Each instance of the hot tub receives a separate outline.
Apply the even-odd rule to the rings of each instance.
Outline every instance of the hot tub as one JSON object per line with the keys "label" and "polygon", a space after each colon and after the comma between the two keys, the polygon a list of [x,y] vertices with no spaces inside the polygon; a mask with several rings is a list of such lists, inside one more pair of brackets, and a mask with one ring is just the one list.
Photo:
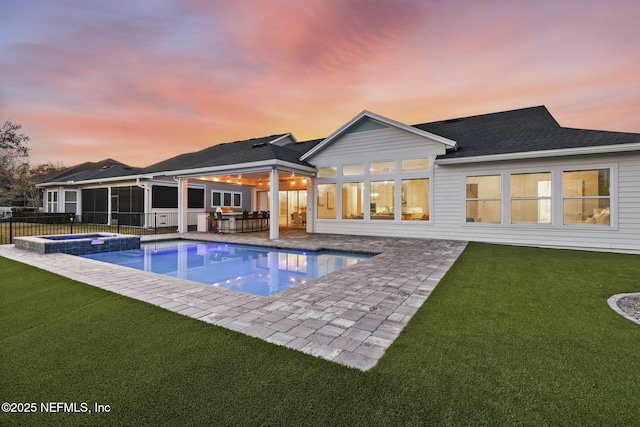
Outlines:
{"label": "hot tub", "polygon": [[14,238],[16,248],[27,250],[43,254],[58,253],[62,253],[76,255],[82,255],[103,252],[110,252],[123,250],[136,249],[140,248],[140,236],[135,236],[123,234],[107,233],[87,233],[85,234],[57,235],[25,237],[18,237]]}

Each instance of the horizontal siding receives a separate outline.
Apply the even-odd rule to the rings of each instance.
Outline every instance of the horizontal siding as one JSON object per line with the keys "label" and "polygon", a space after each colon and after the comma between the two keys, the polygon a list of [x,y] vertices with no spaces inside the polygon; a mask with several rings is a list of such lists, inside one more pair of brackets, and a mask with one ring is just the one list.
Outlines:
{"label": "horizontal siding", "polygon": [[318,154],[308,160],[315,165],[323,165],[344,164],[350,162],[359,162],[375,160],[389,160],[399,158],[397,154],[402,153],[402,158],[433,156],[445,153],[445,146],[441,143],[434,141],[394,128],[377,130],[348,134],[340,138],[324,149]]}
{"label": "horizontal siding", "polygon": [[[448,239],[478,241],[507,244],[640,252],[640,152],[623,154],[577,156],[472,164],[436,166],[433,172],[431,217],[432,221],[417,224],[399,221],[359,221],[315,220],[314,232],[326,233]],[[617,200],[616,223],[612,228],[555,225],[545,226],[518,225],[466,224],[465,219],[465,174],[480,174],[526,172],[554,170],[556,185],[563,169],[586,169],[612,166],[618,175],[611,177],[617,192],[611,199]],[[309,160],[316,165],[329,165],[425,156],[433,156],[444,153],[444,145],[392,128],[345,135]],[[508,196],[503,194],[503,204],[508,202]],[[554,197],[554,204],[560,203],[561,198]],[[554,213],[560,208],[554,205]],[[556,186],[554,191],[558,192],[560,187]]]}
{"label": "horizontal siding", "polygon": [[[535,160],[520,162],[503,162],[481,165],[445,166],[436,168],[434,176],[434,196],[432,237],[458,239],[511,244],[576,248],[585,248],[605,250],[640,251],[640,154],[626,154],[622,155],[596,156],[576,156],[571,158]],[[617,180],[618,220],[617,227],[598,229],[587,226],[546,226],[467,224],[464,217],[464,178],[465,174],[499,173],[516,172],[520,169],[529,171],[537,169],[542,171],[546,168],[580,168],[599,167],[609,165],[617,166]],[[508,197],[503,197],[503,203],[508,202]]]}

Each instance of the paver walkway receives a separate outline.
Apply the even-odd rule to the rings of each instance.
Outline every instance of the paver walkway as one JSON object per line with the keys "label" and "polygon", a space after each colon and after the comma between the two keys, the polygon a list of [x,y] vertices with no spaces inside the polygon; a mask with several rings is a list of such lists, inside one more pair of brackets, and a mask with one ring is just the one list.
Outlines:
{"label": "paver walkway", "polygon": [[465,248],[467,242],[451,241],[311,234],[282,230],[280,240],[270,241],[266,233],[223,235],[196,233],[176,235],[144,236],[143,242],[177,237],[222,242],[249,244],[292,249],[316,250],[320,249],[375,252],[379,255],[270,297],[256,296],[64,254],[41,255],[17,249],[12,245],[0,245],[0,255],[44,269],[69,278],[163,307],[182,314],[361,370],[367,370],[374,366]]}

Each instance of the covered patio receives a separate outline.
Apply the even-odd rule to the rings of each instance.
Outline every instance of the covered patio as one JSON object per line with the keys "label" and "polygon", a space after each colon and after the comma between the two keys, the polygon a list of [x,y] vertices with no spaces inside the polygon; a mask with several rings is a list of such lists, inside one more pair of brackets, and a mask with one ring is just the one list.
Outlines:
{"label": "covered patio", "polygon": [[[186,233],[188,229],[189,184],[197,183],[206,185],[225,184],[250,189],[251,198],[250,209],[239,210],[235,198],[241,195],[232,193],[212,190],[211,198],[212,202],[205,209],[213,214],[219,211],[222,218],[221,231],[228,232],[263,231],[268,224],[269,239],[275,240],[279,239],[280,227],[306,229],[311,226],[310,221],[313,196],[313,187],[312,183],[315,169],[311,167],[278,164],[276,160],[275,163],[261,167],[253,165],[237,165],[232,168],[215,168],[177,176],[178,186],[178,233]],[[263,216],[267,212],[267,217]]]}

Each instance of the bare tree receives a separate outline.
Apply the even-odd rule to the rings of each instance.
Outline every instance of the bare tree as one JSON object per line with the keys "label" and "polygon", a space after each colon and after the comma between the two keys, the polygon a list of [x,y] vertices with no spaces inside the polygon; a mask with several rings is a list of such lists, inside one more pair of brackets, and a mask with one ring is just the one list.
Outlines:
{"label": "bare tree", "polygon": [[[29,174],[29,148],[27,145],[31,138],[19,132],[22,126],[6,120],[0,129],[0,205],[10,205],[18,199],[25,197],[30,184],[27,179]],[[24,199],[23,204],[28,203]]]}

